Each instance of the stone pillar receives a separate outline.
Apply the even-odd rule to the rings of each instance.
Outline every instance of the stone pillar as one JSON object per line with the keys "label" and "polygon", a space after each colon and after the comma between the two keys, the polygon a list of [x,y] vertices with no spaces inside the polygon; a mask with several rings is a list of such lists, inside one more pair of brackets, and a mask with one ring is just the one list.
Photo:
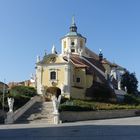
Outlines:
{"label": "stone pillar", "polygon": [[60,122],[59,114],[60,116],[59,112],[55,112],[53,113],[54,117],[53,122],[55,124],[59,124]]}
{"label": "stone pillar", "polygon": [[7,116],[5,120],[5,124],[13,124],[14,123],[13,112],[9,112],[8,111]]}
{"label": "stone pillar", "polygon": [[52,97],[53,109],[53,123],[55,124],[59,124],[60,123],[59,112],[59,107],[61,99],[61,95],[60,94],[57,100],[57,98],[54,94]]}
{"label": "stone pillar", "polygon": [[70,67],[70,63],[68,63],[65,67],[65,83],[66,87],[67,87],[65,92],[66,96],[69,96],[70,98],[71,86],[71,74]]}
{"label": "stone pillar", "polygon": [[41,87],[42,89],[42,67],[41,66],[37,66],[36,71],[36,80],[37,88],[37,92],[38,94],[42,94]]}
{"label": "stone pillar", "polygon": [[78,53],[78,39],[75,39],[75,52]]}
{"label": "stone pillar", "polygon": [[67,47],[68,45],[67,49],[69,49],[71,44],[70,43],[70,38],[67,38]]}
{"label": "stone pillar", "polygon": [[5,124],[12,124],[14,121],[13,115],[14,115],[13,111],[14,99],[15,98],[10,98],[8,97],[7,99],[9,108],[9,112],[7,114],[7,118],[5,120]]}

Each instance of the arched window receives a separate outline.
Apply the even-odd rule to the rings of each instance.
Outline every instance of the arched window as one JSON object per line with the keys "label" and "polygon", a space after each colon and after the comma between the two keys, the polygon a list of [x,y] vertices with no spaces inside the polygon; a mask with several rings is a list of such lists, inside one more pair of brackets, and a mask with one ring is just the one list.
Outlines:
{"label": "arched window", "polygon": [[50,74],[50,79],[52,80],[56,80],[56,72],[54,71],[53,70]]}
{"label": "arched window", "polygon": [[75,45],[74,41],[72,41],[71,44],[73,47]]}

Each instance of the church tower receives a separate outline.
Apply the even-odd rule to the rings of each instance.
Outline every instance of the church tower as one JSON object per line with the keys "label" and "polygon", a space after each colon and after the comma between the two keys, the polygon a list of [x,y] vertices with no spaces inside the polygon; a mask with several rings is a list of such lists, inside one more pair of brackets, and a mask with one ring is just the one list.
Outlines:
{"label": "church tower", "polygon": [[69,27],[70,31],[61,39],[61,45],[62,49],[61,49],[62,51],[60,52],[64,55],[68,53],[68,52],[72,54],[83,55],[85,54],[85,50],[86,38],[82,36],[82,35],[77,32],[77,28],[74,17],[73,16],[72,21],[70,28]]}

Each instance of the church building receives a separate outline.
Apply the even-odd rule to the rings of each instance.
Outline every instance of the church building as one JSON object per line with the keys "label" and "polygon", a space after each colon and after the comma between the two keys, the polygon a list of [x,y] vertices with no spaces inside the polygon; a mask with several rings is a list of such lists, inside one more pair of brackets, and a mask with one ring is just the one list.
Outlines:
{"label": "church building", "polygon": [[77,31],[77,27],[74,19],[73,17],[72,22],[69,31],[61,40],[61,52],[59,55],[57,52],[55,46],[53,46],[50,54],[45,54],[42,60],[40,57],[37,57],[36,70],[36,80],[37,90],[38,94],[43,95],[45,96],[47,100],[51,99],[52,94],[54,94],[58,97],[60,94],[65,97],[67,98],[86,99],[90,99],[89,93],[90,91],[90,94],[94,94],[94,87],[97,87],[99,85],[104,85],[109,88],[112,93],[112,96],[115,97],[115,91],[120,91],[122,90],[120,85],[121,81],[121,77],[122,75],[125,71],[125,69],[116,64],[112,63],[105,59],[104,60],[103,54],[101,49],[99,53],[99,54],[94,53],[93,51],[86,47],[86,45],[87,39]]}

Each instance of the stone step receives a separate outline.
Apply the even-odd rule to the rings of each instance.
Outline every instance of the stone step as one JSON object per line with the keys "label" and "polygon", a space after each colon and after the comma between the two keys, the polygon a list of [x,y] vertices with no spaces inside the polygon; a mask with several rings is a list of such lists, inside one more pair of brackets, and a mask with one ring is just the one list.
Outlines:
{"label": "stone step", "polygon": [[49,115],[41,114],[33,114],[29,117],[27,118],[31,118],[34,119],[39,118],[52,118],[53,116],[53,114]]}
{"label": "stone step", "polygon": [[40,119],[42,120],[30,121],[28,122],[32,124],[39,123],[41,123],[46,124],[44,123],[49,124],[53,124],[53,120],[47,119]]}
{"label": "stone step", "polygon": [[53,123],[53,106],[52,102],[38,102],[36,103],[21,116],[15,123],[49,123],[49,124]]}

